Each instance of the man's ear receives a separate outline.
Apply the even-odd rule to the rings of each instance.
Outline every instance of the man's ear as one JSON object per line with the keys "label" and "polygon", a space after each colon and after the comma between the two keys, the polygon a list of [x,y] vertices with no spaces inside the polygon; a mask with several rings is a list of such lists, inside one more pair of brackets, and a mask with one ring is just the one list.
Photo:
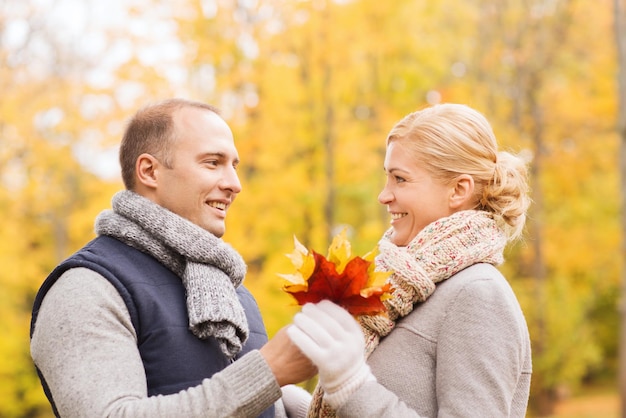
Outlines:
{"label": "man's ear", "polygon": [[154,188],[157,186],[157,170],[159,166],[159,161],[155,157],[150,154],[144,153],[137,158],[135,170],[139,187]]}
{"label": "man's ear", "polygon": [[454,180],[452,193],[450,197],[450,206],[452,209],[459,210],[471,209],[474,205],[473,204],[474,191],[475,187],[474,180],[472,176],[463,173]]}

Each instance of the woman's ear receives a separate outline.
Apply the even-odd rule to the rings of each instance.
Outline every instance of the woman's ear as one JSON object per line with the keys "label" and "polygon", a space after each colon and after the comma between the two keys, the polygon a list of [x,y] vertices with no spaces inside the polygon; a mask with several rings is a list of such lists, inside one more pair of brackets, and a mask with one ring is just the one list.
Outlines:
{"label": "woman's ear", "polygon": [[450,197],[450,207],[455,210],[464,210],[474,208],[474,201],[473,203],[475,185],[473,177],[466,174],[462,174],[455,179],[453,184],[454,188]]}
{"label": "woman's ear", "polygon": [[156,188],[157,184],[157,170],[159,162],[155,157],[150,154],[144,153],[137,158],[135,172],[136,170],[137,182],[139,187],[143,187],[151,189]]}

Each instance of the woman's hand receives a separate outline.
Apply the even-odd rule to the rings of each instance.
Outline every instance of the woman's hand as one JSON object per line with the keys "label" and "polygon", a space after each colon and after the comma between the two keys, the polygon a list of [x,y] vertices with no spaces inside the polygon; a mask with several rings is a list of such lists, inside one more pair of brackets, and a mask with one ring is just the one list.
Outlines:
{"label": "woman's hand", "polygon": [[[305,304],[301,312],[295,315],[293,324],[286,330],[291,339],[300,349],[318,368],[320,384],[327,395],[334,394],[340,395],[340,405],[353,392],[366,381],[375,380],[369,368],[365,362],[364,353],[365,340],[359,324],[347,311],[332,302],[325,300],[315,304]],[[336,407],[338,403],[330,401],[327,396],[328,401]]]}

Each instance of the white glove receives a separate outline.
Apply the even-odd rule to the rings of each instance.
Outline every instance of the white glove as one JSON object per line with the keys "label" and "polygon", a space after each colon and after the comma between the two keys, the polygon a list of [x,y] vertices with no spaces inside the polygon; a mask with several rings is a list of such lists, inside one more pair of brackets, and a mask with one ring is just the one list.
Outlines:
{"label": "white glove", "polygon": [[306,418],[312,397],[308,391],[300,387],[293,384],[289,384],[281,387],[283,404],[288,418]]}
{"label": "white glove", "polygon": [[294,316],[294,323],[286,330],[293,343],[318,367],[320,384],[326,395],[336,394],[336,396],[326,396],[327,400],[334,408],[338,408],[355,391],[365,382],[375,379],[365,361],[364,354],[364,337],[358,323],[346,310],[327,300],[314,304],[305,304],[300,312]]}

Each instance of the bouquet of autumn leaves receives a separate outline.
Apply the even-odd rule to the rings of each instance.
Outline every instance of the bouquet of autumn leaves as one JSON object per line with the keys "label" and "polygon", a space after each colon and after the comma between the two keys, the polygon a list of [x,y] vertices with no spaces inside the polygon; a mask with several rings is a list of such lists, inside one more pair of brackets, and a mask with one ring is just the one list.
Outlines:
{"label": "bouquet of autumn leaves", "polygon": [[326,257],[312,250],[308,250],[294,237],[295,248],[291,254],[287,254],[297,272],[291,274],[278,274],[286,280],[283,290],[292,295],[299,305],[307,303],[316,303],[322,300],[327,299],[344,308],[354,316],[380,314],[386,312],[386,308],[382,301],[390,297],[390,284],[386,281],[392,272],[385,272],[375,271],[375,265],[374,260],[377,254],[377,247],[362,257],[352,256],[350,244],[346,237],[346,233],[344,229],[340,234],[334,237]]}

